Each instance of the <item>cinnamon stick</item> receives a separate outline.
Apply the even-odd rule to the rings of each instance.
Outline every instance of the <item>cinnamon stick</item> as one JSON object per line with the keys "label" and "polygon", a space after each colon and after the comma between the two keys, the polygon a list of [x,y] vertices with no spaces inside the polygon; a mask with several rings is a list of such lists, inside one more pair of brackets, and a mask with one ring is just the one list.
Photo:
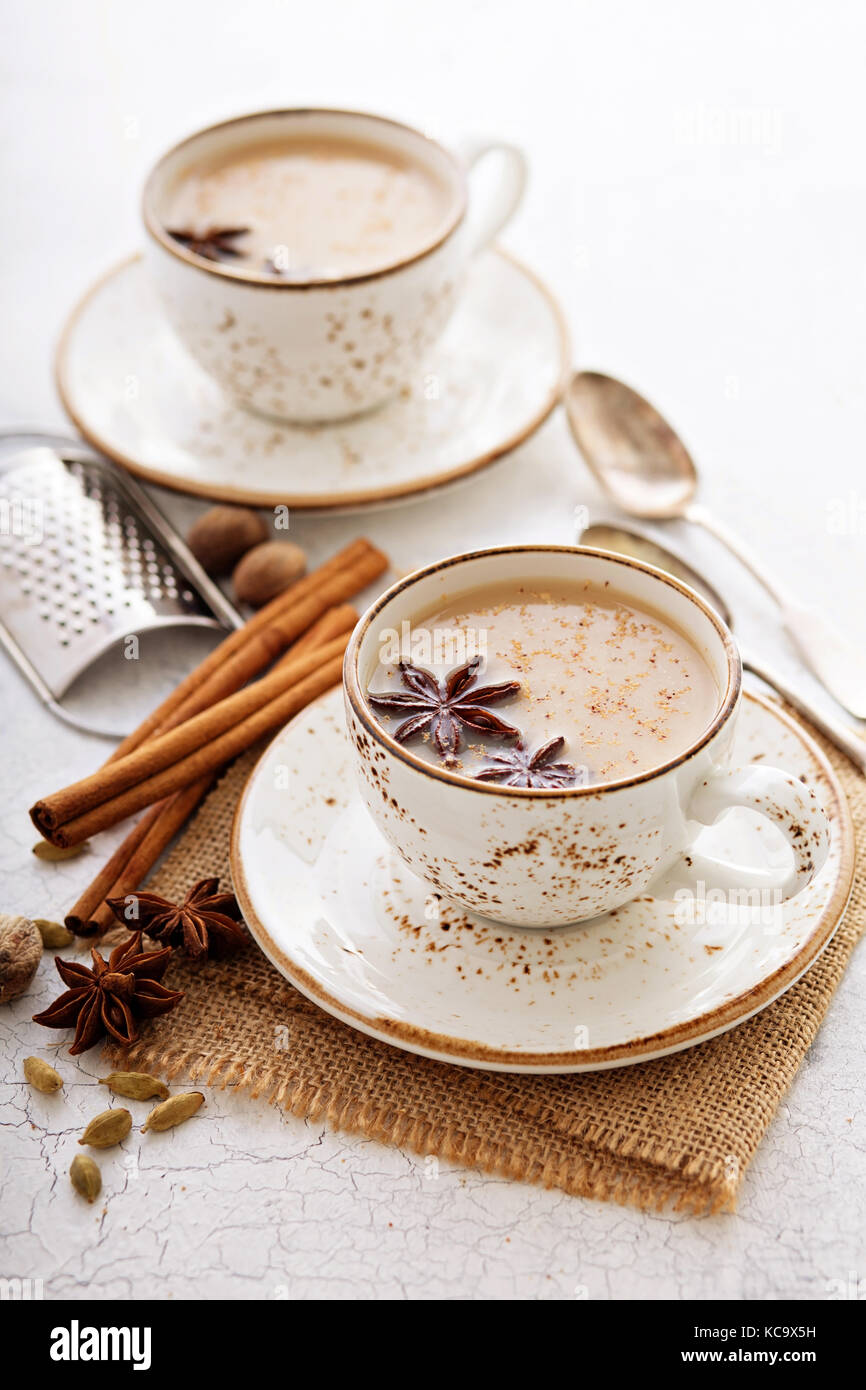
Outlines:
{"label": "cinnamon stick", "polygon": [[[100,936],[117,921],[107,904],[107,898],[123,898],[136,890],[207,792],[212,783],[212,776],[208,774],[157,805],[136,826],[149,822],[147,831],[127,859],[120,872],[115,875],[91,913],[88,922]],[[67,917],[66,925],[74,931]]]}
{"label": "cinnamon stick", "polygon": [[[267,734],[272,733],[308,703],[340,681],[342,670],[342,649],[302,679],[283,690],[280,694],[216,737],[210,738],[187,755],[110,799],[52,829],[39,825],[41,832],[54,843],[64,847],[81,841],[186,786],[206,773],[214,772]],[[342,638],[330,646],[344,648],[346,643]]]}
{"label": "cinnamon stick", "polygon": [[[105,899],[124,897],[139,887],[176,834],[193,812],[212,784],[213,777],[208,774],[150,809],[134,827],[76,903],[65,919],[67,927],[78,935],[101,935],[114,924],[115,918]],[[357,611],[348,603],[327,610],[282,657],[275,669],[284,668],[294,657],[315,649],[352,630],[358,619]]]}
{"label": "cinnamon stick", "polygon": [[[366,539],[361,537],[262,608],[241,628],[228,635],[114,751],[108,762],[113,762],[139,747],[155,732],[166,727],[173,718],[183,719],[222,696],[213,693],[220,683],[208,684],[237,653],[265,630],[278,625],[283,648],[293,639],[285,633],[300,634],[330,606],[350,597],[382,574],[387,567],[387,557]],[[312,596],[325,593],[322,601],[309,603],[292,623],[290,614]],[[250,670],[247,680],[269,663],[266,659],[262,665]],[[341,582],[330,584],[338,576],[342,576]]]}
{"label": "cinnamon stick", "polygon": [[77,935],[91,934],[89,926],[99,905],[110,892],[120,873],[132,855],[139,847],[153,825],[158,819],[163,808],[155,805],[133,828],[107,861],[90,885],[86,888],[65,918],[65,926]]}
{"label": "cinnamon stick", "polygon": [[31,816],[38,829],[50,839],[52,831],[168,768],[201,747],[207,745],[292,686],[310,676],[334,656],[342,656],[348,640],[345,635],[322,647],[296,656],[282,668],[227,697],[164,733],[151,738],[141,747],[105,765],[92,774],[40,801],[31,810]]}
{"label": "cinnamon stick", "polygon": [[[153,732],[160,733],[185,721],[195,714],[212,706],[259,674],[303,634],[334,605],[338,605],[376,578],[382,571],[380,553],[360,557],[354,564],[326,579],[313,591],[298,598],[295,603],[264,628],[259,630],[219,668],[201,682],[194,692]],[[341,625],[340,632],[351,630]]]}
{"label": "cinnamon stick", "polygon": [[323,645],[344,634],[350,634],[358,622],[359,615],[351,604],[341,604],[327,610],[289,649],[274,665],[274,671],[282,670],[296,656]]}

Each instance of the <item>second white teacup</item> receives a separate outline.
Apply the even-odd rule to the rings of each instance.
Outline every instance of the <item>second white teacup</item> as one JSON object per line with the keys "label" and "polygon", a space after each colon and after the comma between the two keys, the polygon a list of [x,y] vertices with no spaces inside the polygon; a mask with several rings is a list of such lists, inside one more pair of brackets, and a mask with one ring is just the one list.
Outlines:
{"label": "second white teacup", "polygon": [[[259,413],[298,422],[332,421],[370,410],[406,386],[443,330],[457,302],[469,259],[500,231],[521,201],[526,172],[524,157],[513,145],[478,144],[465,162],[413,128],[373,115],[343,111],[299,109],[260,113],[231,120],[199,132],[167,152],[152,170],[144,189],[143,208],[151,273],[170,322],[188,350],[233,400]],[[194,225],[177,228],[175,209],[196,172],[257,160],[262,150],[294,147],[310,151],[362,151],[373,163],[380,151],[383,169],[413,173],[435,192],[428,215],[400,216],[400,191],[411,179],[394,180],[393,202],[378,225],[370,219],[370,254],[365,264],[348,234],[363,240],[365,227],[347,228],[345,264],[317,265],[293,258],[293,246],[285,245],[285,264],[247,253],[245,244],[255,245],[256,202],[251,181],[250,207],[227,228],[212,222],[203,198]],[[499,179],[484,195],[471,187],[470,170],[483,156],[496,150],[500,157]],[[340,216],[329,203],[322,222],[333,230]],[[231,233],[214,247],[206,238]]]}

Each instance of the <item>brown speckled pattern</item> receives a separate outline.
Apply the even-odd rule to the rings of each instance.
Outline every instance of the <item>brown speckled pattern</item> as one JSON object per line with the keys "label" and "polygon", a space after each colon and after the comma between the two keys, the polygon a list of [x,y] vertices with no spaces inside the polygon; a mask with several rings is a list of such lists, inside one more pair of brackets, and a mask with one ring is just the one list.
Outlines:
{"label": "brown speckled pattern", "polygon": [[[567,330],[559,308],[543,283],[500,249],[479,255],[471,264],[456,311],[445,332],[413,374],[409,389],[401,388],[381,408],[332,425],[291,424],[254,413],[230,401],[186,351],[169,326],[140,256],[114,268],[91,288],[71,314],[57,349],[57,385],[65,406],[80,432],[104,453],[152,482],[200,495],[259,506],[288,505],[294,509],[375,505],[432,490],[483,468],[525,439],[555,407],[571,360]],[[236,333],[237,318],[228,312],[217,322],[217,333]],[[129,392],[130,379],[148,383],[147,391]]]}
{"label": "brown speckled pattern", "polygon": [[281,298],[277,306],[281,320],[299,319],[296,332],[275,332],[273,307],[266,295],[246,286],[217,281],[213,293],[189,300],[178,283],[176,295],[164,288],[162,298],[167,314],[190,352],[236,403],[266,415],[304,421],[348,417],[385,401],[407,383],[443,330],[455,307],[459,280],[453,256],[442,251],[443,271],[430,282],[436,266],[403,270],[400,291],[388,280],[375,280],[357,289],[322,287],[297,300]]}
{"label": "brown speckled pattern", "polygon": [[[341,695],[333,691],[287,727],[260,761],[241,802],[233,835],[232,870],[247,920],[267,955],[299,989],[342,1020],[383,1039],[431,1056],[497,1070],[558,1071],[597,1069],[664,1054],[724,1030],[769,1003],[808,967],[835,929],[850,887],[853,857],[847,810],[836,782],[816,751],[770,703],[747,696],[733,752],[738,759],[773,761],[805,780],[831,812],[832,832],[829,859],[808,888],[785,905],[771,929],[755,911],[722,923],[680,921],[668,890],[655,882],[626,905],[581,926],[536,931],[507,927],[468,912],[416,876],[378,834],[353,783],[353,751],[344,729]],[[753,820],[735,812],[709,833],[708,852],[745,863],[779,850],[769,823],[756,835]]]}
{"label": "brown speckled pattern", "polygon": [[[347,708],[349,734],[358,755],[356,762],[362,797],[379,830],[396,846],[407,864],[440,892],[457,900],[465,909],[511,923],[533,926],[563,925],[610,910],[642,892],[652,877],[678,859],[685,822],[678,808],[678,784],[645,783],[618,794],[620,810],[614,827],[604,813],[607,791],[579,798],[537,797],[530,804],[501,790],[496,798],[461,787],[427,799],[428,814],[423,825],[410,812],[395,785],[411,789],[427,774],[390,761]],[[700,755],[710,767],[730,742],[730,732],[722,730],[717,741]],[[482,846],[477,852],[466,851],[466,826]],[[540,900],[538,910],[523,905],[529,897]],[[530,824],[529,833],[513,833],[517,824]]]}

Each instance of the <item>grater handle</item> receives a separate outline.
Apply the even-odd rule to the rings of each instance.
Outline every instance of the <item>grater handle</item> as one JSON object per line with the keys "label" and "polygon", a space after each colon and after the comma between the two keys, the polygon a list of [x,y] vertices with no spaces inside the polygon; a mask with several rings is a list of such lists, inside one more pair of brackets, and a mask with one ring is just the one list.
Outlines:
{"label": "grater handle", "polygon": [[49,694],[47,698],[43,697],[43,702],[50,711],[63,722],[80,731],[102,738],[118,741],[126,737],[129,731],[108,730],[91,724],[87,721],[76,716],[67,711]]}
{"label": "grater handle", "polygon": [[36,691],[43,704],[62,721],[80,731],[106,738],[118,740],[127,736],[124,732],[102,729],[70,713],[57,701],[46,683],[15,642],[11,640],[4,627],[0,622],[0,646],[4,647],[13,662]]}

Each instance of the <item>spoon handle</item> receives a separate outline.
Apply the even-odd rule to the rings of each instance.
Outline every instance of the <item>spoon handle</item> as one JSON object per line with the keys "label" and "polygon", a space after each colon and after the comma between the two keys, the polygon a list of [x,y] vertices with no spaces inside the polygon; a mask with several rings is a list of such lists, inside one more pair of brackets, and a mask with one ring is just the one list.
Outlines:
{"label": "spoon handle", "polygon": [[787,630],[804,661],[838,703],[859,718],[866,718],[866,655],[837,631],[813,608],[802,604],[786,595],[773,578],[724,524],[698,505],[690,504],[683,513],[685,519],[702,526],[730,550],[765,589],[779,606]]}
{"label": "spoon handle", "polygon": [[822,733],[860,769],[866,773],[866,741],[839,720],[819,709],[794,689],[777,673],[767,668],[741,649],[744,668],[760,679]]}
{"label": "spoon handle", "polygon": [[786,597],[769,571],[764,568],[731,530],[703,507],[695,503],[690,503],[683,512],[684,519],[701,526],[722,543],[743,565],[761,585],[774,601],[783,609],[788,605]]}

